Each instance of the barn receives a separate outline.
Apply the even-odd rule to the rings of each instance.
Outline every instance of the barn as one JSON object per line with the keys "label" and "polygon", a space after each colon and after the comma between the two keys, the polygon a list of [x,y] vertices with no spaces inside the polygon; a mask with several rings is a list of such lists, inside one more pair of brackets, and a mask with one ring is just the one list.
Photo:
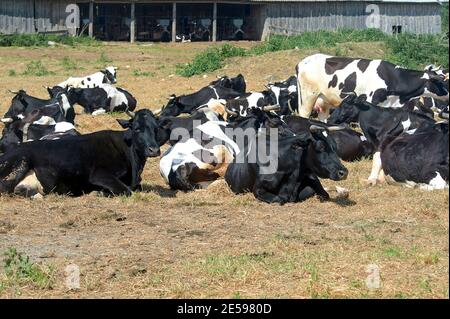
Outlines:
{"label": "barn", "polygon": [[[59,33],[84,34],[108,41],[180,41],[263,40],[272,34],[295,35],[306,31],[325,30],[335,30],[341,28],[361,29],[368,28],[378,28],[387,33],[407,32],[420,34],[441,33],[441,2],[434,0],[417,0],[413,1],[395,0],[356,1],[348,0],[243,0],[229,0],[223,1],[197,0],[193,2],[164,0],[3,0],[0,3],[0,33],[6,34],[19,33]],[[78,24],[72,25],[66,22],[75,16]]]}

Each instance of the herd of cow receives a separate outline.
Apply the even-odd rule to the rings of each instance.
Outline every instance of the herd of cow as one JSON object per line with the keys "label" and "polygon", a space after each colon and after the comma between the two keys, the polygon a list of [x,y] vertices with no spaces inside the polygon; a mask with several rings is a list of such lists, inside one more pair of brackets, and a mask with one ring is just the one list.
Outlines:
{"label": "herd of cow", "polygon": [[[447,188],[449,176],[448,87],[448,70],[430,65],[422,71],[408,70],[384,61],[338,57],[316,54],[302,60],[296,67],[296,74],[281,82],[269,83],[262,92],[247,92],[245,78],[240,74],[233,78],[222,76],[193,94],[179,96],[171,95],[166,106],[154,113],[145,108],[135,112],[137,101],[129,92],[116,86],[116,68],[112,67],[82,78],[72,77],[56,86],[47,88],[50,98],[43,100],[27,95],[25,91],[14,92],[11,106],[1,120],[4,125],[0,144],[0,193],[14,193],[36,198],[52,192],[77,196],[94,191],[102,192],[108,195],[128,195],[141,189],[141,177],[147,158],[160,156],[160,174],[172,189],[188,191],[207,187],[222,176],[234,193],[252,192],[258,200],[273,203],[299,202],[316,195],[325,200],[330,197],[319,179],[344,180],[349,172],[341,162],[374,157],[368,183],[396,182],[429,190]],[[114,111],[126,112],[131,119],[118,121],[124,131],[105,130],[83,135],[76,131],[74,104],[82,106],[86,112],[94,115]],[[161,156],[160,147],[167,143],[169,147]],[[358,123],[360,130],[352,129]]]}

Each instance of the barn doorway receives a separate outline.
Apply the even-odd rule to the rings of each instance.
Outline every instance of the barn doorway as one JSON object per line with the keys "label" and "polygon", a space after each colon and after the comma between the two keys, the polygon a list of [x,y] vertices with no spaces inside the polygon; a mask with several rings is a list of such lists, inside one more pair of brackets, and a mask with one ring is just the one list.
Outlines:
{"label": "barn doorway", "polygon": [[217,15],[217,40],[221,41],[224,40],[231,40],[235,41],[244,40],[258,40],[258,31],[257,33],[258,21],[257,14],[255,10],[256,6],[245,4],[218,4]]}
{"label": "barn doorway", "polygon": [[172,4],[144,4],[136,3],[136,40],[139,41],[167,42],[171,41],[172,10]]}
{"label": "barn doorway", "polygon": [[204,41],[212,41],[212,26],[213,8],[213,4],[183,3],[178,3],[177,6],[177,40]]}

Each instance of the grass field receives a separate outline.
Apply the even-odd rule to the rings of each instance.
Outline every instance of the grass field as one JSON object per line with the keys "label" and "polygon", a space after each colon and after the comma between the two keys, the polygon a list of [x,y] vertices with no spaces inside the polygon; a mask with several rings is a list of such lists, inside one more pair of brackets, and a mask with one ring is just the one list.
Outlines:
{"label": "grass field", "polygon": [[[210,297],[239,298],[263,297],[320,298],[449,298],[449,238],[448,191],[427,192],[388,185],[369,187],[364,182],[370,172],[371,162],[367,160],[345,164],[349,170],[349,179],[337,184],[350,190],[349,198],[323,202],[315,198],[302,203],[279,206],[257,202],[252,195],[234,196],[223,184],[207,191],[185,193],[168,190],[159,174],[159,159],[149,159],[143,174],[144,191],[129,197],[106,198],[91,194],[79,198],[51,195],[40,201],[0,195],[0,253],[7,252],[0,268],[0,297],[126,297]],[[0,114],[5,112],[13,95],[8,90],[25,89],[34,96],[47,97],[42,85],[54,85],[72,75],[89,74],[106,65],[118,66],[118,85],[132,92],[138,101],[138,108],[159,109],[171,93],[180,94],[193,92],[213,80],[216,75],[243,73],[247,81],[249,90],[261,90],[268,81],[284,79],[293,74],[295,66],[304,56],[320,51],[316,49],[277,51],[255,56],[236,57],[226,60],[223,68],[212,73],[186,78],[176,75],[176,65],[188,62],[210,44],[184,44],[144,45],[110,44],[96,47],[0,48]],[[334,48],[319,50],[325,53],[373,58],[385,56],[384,42],[362,43],[342,43]],[[120,129],[114,120],[122,114],[103,115],[96,117],[81,114],[75,119],[79,130],[84,133],[105,129]],[[69,291],[65,284],[65,267],[70,264],[78,265],[81,272],[80,289]],[[375,263],[380,269],[381,286],[375,290],[366,288],[367,266]],[[232,44],[249,49],[255,43],[241,42]],[[334,182],[324,181],[325,186],[334,186]]]}

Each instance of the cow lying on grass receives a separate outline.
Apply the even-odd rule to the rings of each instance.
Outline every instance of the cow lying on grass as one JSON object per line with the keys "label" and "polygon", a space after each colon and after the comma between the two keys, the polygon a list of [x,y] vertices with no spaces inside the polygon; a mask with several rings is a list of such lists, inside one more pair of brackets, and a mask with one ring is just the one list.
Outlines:
{"label": "cow lying on grass", "polygon": [[30,196],[37,193],[46,194],[52,192],[77,196],[94,191],[101,191],[111,195],[129,195],[140,187],[141,174],[148,157],[159,156],[160,152],[158,138],[158,124],[153,114],[148,110],[139,110],[131,120],[117,120],[126,131],[115,131],[107,130],[85,135],[67,137],[60,140],[53,140],[35,141],[21,144],[12,150],[0,156],[0,193],[13,193],[21,188],[21,182],[30,175],[35,174],[37,183],[35,183],[34,188],[26,191]]}

